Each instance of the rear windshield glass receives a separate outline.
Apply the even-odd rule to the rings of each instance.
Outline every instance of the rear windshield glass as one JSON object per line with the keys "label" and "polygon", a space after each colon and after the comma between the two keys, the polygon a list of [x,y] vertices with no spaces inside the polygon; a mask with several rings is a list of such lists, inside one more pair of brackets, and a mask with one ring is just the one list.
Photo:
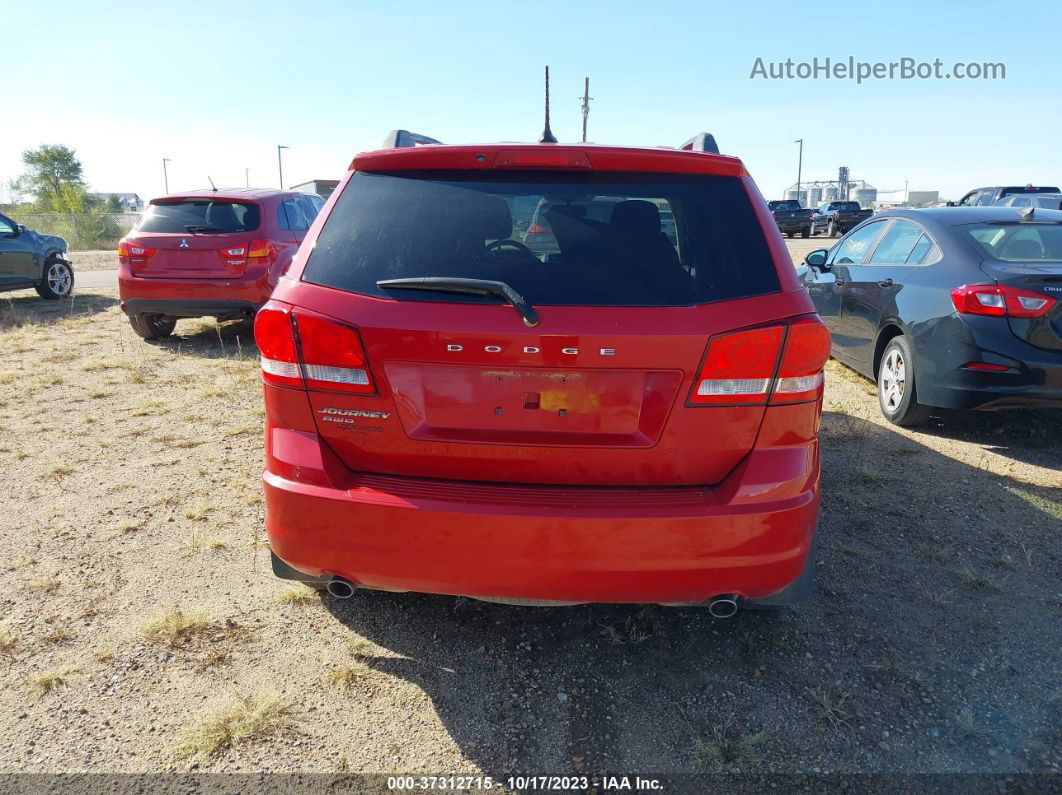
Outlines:
{"label": "rear windshield glass", "polygon": [[150,204],[138,223],[136,231],[143,233],[190,233],[215,234],[253,231],[258,229],[260,222],[260,210],[258,205],[205,199],[188,199],[172,203]]}
{"label": "rear windshield glass", "polygon": [[398,278],[442,276],[504,281],[534,305],[681,306],[751,296],[780,290],[778,277],[762,230],[741,181],[728,177],[661,175],[537,174],[422,173],[376,174],[356,173],[329,215],[304,272],[304,281],[353,292],[402,300],[455,301],[497,300],[454,294],[380,288],[376,281]]}
{"label": "rear windshield glass", "polygon": [[964,227],[969,235],[988,257],[1009,261],[1062,260],[1062,224],[1048,224],[1022,223],[1020,224],[977,224]]}

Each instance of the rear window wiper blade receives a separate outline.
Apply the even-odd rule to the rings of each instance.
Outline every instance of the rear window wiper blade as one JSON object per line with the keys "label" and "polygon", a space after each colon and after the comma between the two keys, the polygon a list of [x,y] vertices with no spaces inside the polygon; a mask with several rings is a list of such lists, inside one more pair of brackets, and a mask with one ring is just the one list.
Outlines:
{"label": "rear window wiper blade", "polygon": [[215,233],[225,231],[222,227],[214,225],[186,225],[185,228],[188,232],[195,234],[203,232],[206,233]]}
{"label": "rear window wiper blade", "polygon": [[508,301],[521,316],[526,326],[533,327],[540,323],[539,316],[533,306],[508,284],[498,281],[452,277],[411,277],[376,281],[377,286],[386,289],[422,290],[477,295],[490,295],[500,297]]}

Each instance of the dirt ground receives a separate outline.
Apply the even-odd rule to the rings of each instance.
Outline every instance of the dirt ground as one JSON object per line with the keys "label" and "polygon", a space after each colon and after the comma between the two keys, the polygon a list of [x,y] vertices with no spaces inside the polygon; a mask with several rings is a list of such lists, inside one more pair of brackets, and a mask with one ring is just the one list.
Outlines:
{"label": "dirt ground", "polygon": [[75,283],[76,281],[76,273],[80,271],[95,271],[116,269],[118,265],[116,250],[89,250],[85,251],[70,251],[67,256],[73,265],[75,272]]}
{"label": "dirt ground", "polygon": [[817,594],[806,607],[777,614],[745,612],[730,620],[712,620],[704,610],[625,606],[518,608],[443,597],[365,592],[343,602],[275,580],[269,570],[260,488],[262,412],[256,353],[248,327],[182,320],[173,339],[151,346],[133,335],[109,291],[80,291],[72,301],[50,304],[27,292],[0,297],[0,615],[0,771],[278,771],[527,774],[617,772],[1057,772],[1062,752],[1062,670],[1059,654],[1062,583],[1062,428],[1057,411],[941,416],[922,432],[901,431],[882,422],[870,383],[834,363],[829,366],[823,423],[824,467]]}

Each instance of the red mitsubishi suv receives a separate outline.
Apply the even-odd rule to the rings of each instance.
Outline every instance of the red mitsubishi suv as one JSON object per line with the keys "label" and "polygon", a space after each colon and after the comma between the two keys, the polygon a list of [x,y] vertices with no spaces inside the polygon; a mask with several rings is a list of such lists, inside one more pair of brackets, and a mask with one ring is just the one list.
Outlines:
{"label": "red mitsubishi suv", "polygon": [[280,276],[288,266],[319,209],[322,200],[317,196],[288,191],[257,189],[195,191],[153,199],[129,235],[119,243],[119,288],[122,305],[136,334],[150,341],[171,335],[179,318],[213,316],[223,319],[250,318],[266,302]]}
{"label": "red mitsubishi suv", "polygon": [[[740,160],[687,144],[687,150],[549,144],[396,147],[357,156],[255,323],[264,383],[266,523],[277,576],[309,582],[343,599],[362,588],[458,595],[515,604],[628,603],[706,604],[716,616],[730,615],[743,604],[789,604],[807,597],[812,585],[820,467],[818,432],[829,335],[800,284],[770,212]],[[533,217],[549,230],[532,251],[521,241]]]}

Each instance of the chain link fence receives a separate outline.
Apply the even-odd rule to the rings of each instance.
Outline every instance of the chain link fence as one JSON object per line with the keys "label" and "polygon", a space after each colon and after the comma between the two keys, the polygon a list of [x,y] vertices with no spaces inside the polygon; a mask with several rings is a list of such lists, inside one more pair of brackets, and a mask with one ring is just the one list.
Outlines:
{"label": "chain link fence", "polygon": [[57,213],[21,213],[15,220],[29,228],[43,234],[60,236],[66,240],[70,250],[86,250],[115,249],[119,239],[129,231],[141,215],[137,213],[103,213],[98,212],[77,214]]}

